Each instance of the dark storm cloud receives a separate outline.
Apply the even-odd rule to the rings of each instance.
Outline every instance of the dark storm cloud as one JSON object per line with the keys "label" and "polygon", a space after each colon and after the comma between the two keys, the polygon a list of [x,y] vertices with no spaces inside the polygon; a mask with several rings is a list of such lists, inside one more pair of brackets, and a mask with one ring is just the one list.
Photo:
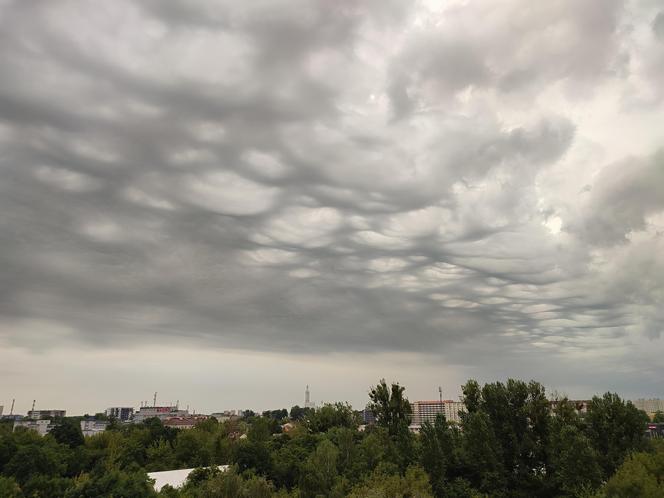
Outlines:
{"label": "dark storm cloud", "polygon": [[664,11],[658,13],[655,18],[653,22],[652,27],[653,31],[657,37],[660,41],[664,41]]}
{"label": "dark storm cloud", "polygon": [[584,211],[579,220],[572,223],[573,229],[581,231],[581,235],[591,242],[601,244],[613,244],[627,241],[628,236],[635,232],[644,230],[648,223],[648,216],[664,211],[664,151],[659,151],[651,157],[643,158],[630,158],[603,168],[589,194],[589,198],[584,205]]}
{"label": "dark storm cloud", "polygon": [[[585,192],[547,183],[549,172],[571,152],[578,134],[573,113],[537,105],[559,84],[567,95],[618,76],[628,58],[621,28],[621,1],[530,3],[507,1],[502,6],[452,5],[440,14],[402,2],[146,2],[134,3],[5,2],[1,8],[0,83],[0,267],[0,307],[7,343],[38,349],[68,343],[102,347],[156,342],[265,350],[314,352],[391,350],[440,353],[472,364],[477,357],[493,362],[520,352],[569,355],[621,345],[632,329],[657,338],[663,262],[647,258],[662,242],[650,229],[664,209],[661,155],[644,150],[640,158],[606,161]],[[55,323],[70,332],[53,335],[29,333],[24,323]],[[521,98],[528,115],[514,117],[500,100]],[[645,291],[635,282],[651,282]]]}

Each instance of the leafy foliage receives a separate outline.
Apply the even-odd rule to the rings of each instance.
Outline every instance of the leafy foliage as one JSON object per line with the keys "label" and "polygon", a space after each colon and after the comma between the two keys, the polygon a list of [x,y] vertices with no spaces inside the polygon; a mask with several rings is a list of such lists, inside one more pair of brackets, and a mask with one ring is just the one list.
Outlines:
{"label": "leafy foliage", "polygon": [[[328,404],[316,409],[293,407],[288,415],[282,408],[219,423],[211,418],[191,429],[178,431],[164,426],[157,418],[133,425],[114,424],[104,433],[82,439],[76,418],[59,420],[57,430],[46,436],[0,423],[0,497],[137,497],[202,498],[212,497],[249,498],[433,497],[437,498],[512,497],[590,497],[663,496],[664,448],[644,440],[645,415],[613,393],[593,398],[585,415],[565,399],[556,401],[553,411],[540,383],[511,380],[481,385],[471,379],[462,388],[465,407],[460,424],[450,423],[441,415],[432,423],[425,423],[418,436],[410,432],[411,408],[402,386],[381,381],[369,391],[370,405],[377,422],[360,432],[356,415],[347,403]],[[145,472],[196,467],[181,490],[166,487],[156,494]],[[232,466],[228,472],[215,470],[221,463]],[[289,432],[281,433],[281,423],[290,421]]]}

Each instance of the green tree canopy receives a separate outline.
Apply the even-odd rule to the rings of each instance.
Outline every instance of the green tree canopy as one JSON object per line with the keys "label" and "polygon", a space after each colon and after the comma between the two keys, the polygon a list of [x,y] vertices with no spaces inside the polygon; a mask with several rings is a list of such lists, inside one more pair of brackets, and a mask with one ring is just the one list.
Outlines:
{"label": "green tree canopy", "polygon": [[618,468],[630,451],[644,448],[644,429],[648,419],[645,413],[639,410],[629,401],[625,402],[615,393],[606,393],[602,397],[594,396],[590,403],[584,420],[587,425],[587,432],[591,442],[598,454],[599,462],[604,471],[604,475],[608,477]]}
{"label": "green tree canopy", "polygon": [[370,390],[369,395],[370,400],[369,409],[373,412],[376,419],[376,424],[386,428],[391,435],[394,436],[408,429],[411,419],[412,409],[410,403],[404,394],[405,388],[401,386],[397,383],[393,383],[388,387],[384,378],[379,383]]}

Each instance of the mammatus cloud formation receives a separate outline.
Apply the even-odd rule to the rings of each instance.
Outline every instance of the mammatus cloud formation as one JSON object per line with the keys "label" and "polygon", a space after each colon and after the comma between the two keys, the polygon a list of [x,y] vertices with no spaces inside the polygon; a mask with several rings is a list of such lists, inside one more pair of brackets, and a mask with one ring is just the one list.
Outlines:
{"label": "mammatus cloud formation", "polygon": [[[28,2],[0,1],[0,339],[5,347],[42,353],[63,347],[91,351],[150,346],[308,354],[409,353],[428,361],[459,365],[479,375],[521,374],[566,386],[576,385],[571,377],[607,372],[609,386],[594,378],[587,384],[598,390],[616,387],[631,393],[658,394],[664,325],[664,140],[664,11],[657,1],[592,0],[468,2],[201,1]],[[20,365],[4,366],[16,374]]]}

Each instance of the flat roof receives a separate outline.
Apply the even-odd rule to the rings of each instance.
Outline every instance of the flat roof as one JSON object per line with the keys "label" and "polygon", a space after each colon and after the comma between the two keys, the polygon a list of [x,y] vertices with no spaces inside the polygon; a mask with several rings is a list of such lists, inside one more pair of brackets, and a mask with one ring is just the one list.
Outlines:
{"label": "flat roof", "polygon": [[[186,469],[182,469],[154,472],[147,473],[148,477],[154,480],[154,488],[158,493],[165,485],[169,485],[174,488],[179,488],[184,484],[189,475],[195,468],[188,468]],[[221,471],[225,471],[230,467],[227,465],[219,465],[218,468]]]}

